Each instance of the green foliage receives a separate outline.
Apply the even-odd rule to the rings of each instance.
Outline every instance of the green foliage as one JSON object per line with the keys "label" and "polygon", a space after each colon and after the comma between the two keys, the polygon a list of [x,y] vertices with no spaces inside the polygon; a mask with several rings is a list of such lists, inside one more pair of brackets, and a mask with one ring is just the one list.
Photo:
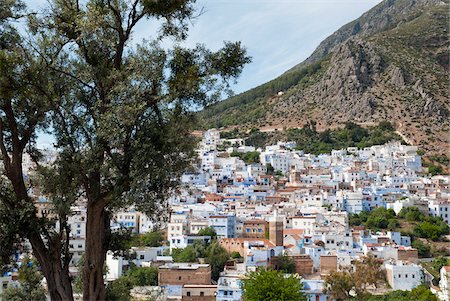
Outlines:
{"label": "green foliage", "polygon": [[450,265],[450,259],[442,256],[441,256],[434,259],[432,265],[433,269],[437,271],[440,271],[443,266],[445,266]]}
{"label": "green foliage", "polygon": [[238,127],[237,127],[230,131],[221,131],[220,134],[221,138],[224,139],[231,139],[238,138],[242,136],[241,132],[240,132]]}
{"label": "green foliage", "polygon": [[449,233],[450,229],[447,223],[443,221],[440,217],[427,216],[416,207],[412,206],[412,207],[403,208],[396,218],[395,213],[392,209],[387,210],[383,208],[378,208],[371,211],[364,211],[359,214],[351,214],[349,217],[349,224],[353,226],[363,225],[372,229],[383,229],[396,230],[400,225],[399,219],[405,220],[414,226],[414,232],[407,235],[431,239],[435,241],[440,240],[443,235],[447,235]]}
{"label": "green foliage", "polygon": [[418,150],[417,151],[417,155],[421,156],[425,155],[425,151],[421,149],[420,149]]}
{"label": "green foliage", "polygon": [[220,245],[217,241],[215,241],[208,246],[206,250],[205,262],[210,264],[211,268],[211,278],[216,281],[218,280],[220,276],[220,272],[222,272],[226,263],[229,259],[229,256],[226,250],[222,247]]}
{"label": "green foliage", "polygon": [[[13,234],[21,238],[29,238],[33,248],[40,247],[38,259],[50,285],[61,285],[65,290],[48,289],[55,300],[72,300],[68,270],[69,254],[63,249],[67,240],[67,220],[71,206],[80,195],[85,195],[89,224],[86,230],[86,243],[92,247],[86,249],[84,292],[86,299],[104,299],[102,271],[106,251],[111,247],[127,246],[104,226],[116,209],[132,206],[161,223],[166,217],[168,192],[179,185],[179,177],[189,167],[194,156],[195,140],[191,136],[196,120],[191,109],[216,102],[223,93],[228,93],[231,85],[239,76],[244,65],[251,61],[240,42],[224,42],[222,49],[212,51],[201,45],[190,48],[182,47],[193,17],[197,16],[195,0],[157,1],[146,0],[84,1],[78,5],[72,1],[49,1],[48,7],[28,15],[27,22],[4,23],[7,19],[14,18],[18,8],[14,1],[9,0],[0,4],[0,106],[1,124],[1,141],[2,173],[15,187],[15,200],[24,200],[29,207],[24,206],[19,202],[5,202],[9,215],[15,217],[19,211],[33,207],[33,201],[27,194],[30,189],[22,176],[22,155],[27,152],[36,160],[40,159],[36,146],[37,133],[46,132],[53,136],[58,157],[52,166],[38,171],[44,179],[37,190],[45,193],[52,202],[61,226],[55,231],[54,222],[35,216],[35,208]],[[131,42],[135,27],[146,19],[157,20],[158,25],[145,41]],[[173,48],[163,47],[163,40],[170,37],[176,39]],[[22,42],[14,26],[21,29],[26,37]],[[159,244],[159,239],[152,239],[149,244]],[[1,243],[11,243],[5,239]]]}
{"label": "green foliage", "polygon": [[278,256],[278,270],[283,272],[291,274],[295,272],[295,263],[293,259],[289,256],[285,254]]}
{"label": "green foliage", "polygon": [[399,212],[398,217],[406,219],[408,221],[412,222],[417,221],[421,221],[425,219],[425,214],[423,214],[417,207],[411,206],[413,207],[408,207],[404,208]]}
{"label": "green foliage", "polygon": [[248,135],[245,140],[245,144],[249,146],[253,146],[257,148],[261,147],[262,148],[266,145],[267,145],[270,138],[270,136],[268,133],[262,132],[259,129],[253,128]]}
{"label": "green foliage", "polygon": [[218,237],[217,236],[215,229],[212,227],[207,227],[200,230],[199,230],[197,235],[202,236],[210,236],[212,240],[214,240]]}
{"label": "green foliage", "polygon": [[423,240],[418,239],[414,239],[414,240],[412,243],[412,247],[418,250],[418,255],[423,258],[424,257],[430,257],[430,255],[431,247],[427,244],[422,241]]}
{"label": "green foliage", "polygon": [[[172,249],[172,257],[175,262],[197,262],[198,258],[206,258],[212,254],[215,254],[219,256],[222,255],[221,251],[225,249],[221,248],[217,241],[213,240],[209,246],[203,242],[199,241],[195,241],[192,245],[188,245],[185,249]],[[204,231],[209,231],[208,229]],[[212,232],[209,234],[213,234]],[[228,254],[227,257],[228,259]]]}
{"label": "green foliage", "polygon": [[419,223],[414,229],[414,231],[419,237],[432,239],[432,240],[436,241],[440,239],[442,235],[446,235],[449,234],[449,228],[448,224],[441,219],[439,218],[434,218],[428,217],[426,221]]}
{"label": "green foliage", "polygon": [[390,222],[392,227],[393,223],[393,219],[395,222],[395,213],[392,209],[388,209],[388,210],[382,207],[380,207],[371,211],[364,225],[368,228],[374,228],[387,229],[389,225]]}
{"label": "green foliage", "polygon": [[16,287],[11,286],[3,290],[3,294],[0,296],[3,300],[14,301],[45,301],[46,297],[45,290],[42,284],[43,277],[39,270],[38,266],[36,261],[28,257],[26,257],[21,261],[21,265],[18,271],[18,277],[19,285]]}
{"label": "green foliage", "polygon": [[144,245],[146,246],[153,247],[157,247],[161,246],[164,239],[162,232],[158,231],[152,231],[144,234],[143,234],[141,238]]}
{"label": "green foliage", "polygon": [[230,256],[232,259],[238,259],[242,258],[241,254],[237,251],[233,251]]}
{"label": "green foliage", "polygon": [[359,148],[370,147],[368,146],[384,144],[392,140],[397,140],[402,141],[401,137],[396,134],[392,124],[386,121],[382,121],[376,126],[365,128],[348,121],[342,129],[330,130],[326,130],[323,132],[317,132],[315,122],[310,121],[306,126],[300,129],[291,129],[287,130],[287,139],[290,141],[295,141],[297,144],[297,149],[302,150],[306,153],[318,154],[325,153],[329,153],[334,149],[340,149],[357,146]]}
{"label": "green foliage", "polygon": [[127,277],[121,277],[109,283],[106,287],[106,300],[109,301],[130,301],[131,299],[130,290],[131,290],[133,286],[129,278]]}
{"label": "green foliage", "polygon": [[259,163],[260,161],[259,157],[260,153],[256,151],[251,151],[253,152],[244,152],[246,153],[238,152],[232,152],[231,155],[233,157],[238,157],[242,160],[247,164],[255,163]]}
{"label": "green foliage", "polygon": [[173,249],[172,252],[172,257],[174,262],[197,262],[198,258],[204,258],[205,254],[205,248],[203,245],[199,244],[195,244],[193,245],[188,245],[186,248],[182,249]]}
{"label": "green foliage", "polygon": [[398,220],[394,218],[390,219],[389,219],[387,227],[388,230],[393,231],[400,226],[400,224]]}
{"label": "green foliage", "polygon": [[446,166],[450,166],[450,158],[449,158],[445,155],[441,155],[439,156],[430,156],[429,159],[436,162]]}
{"label": "green foliage", "polygon": [[428,167],[428,172],[431,176],[440,175],[438,174],[443,174],[443,168],[440,166],[432,164],[429,164]]}
{"label": "green foliage", "polygon": [[125,275],[130,281],[133,287],[134,286],[157,286],[158,284],[158,268],[154,267],[133,267],[127,271]]}
{"label": "green foliage", "polygon": [[206,244],[197,241],[190,245],[183,249],[172,249],[172,257],[174,262],[197,262],[199,258],[205,258],[205,262],[211,264],[211,269],[212,279],[218,280],[221,271],[222,272],[226,262],[229,260],[229,256],[225,249],[221,247],[217,241],[213,241],[208,247]]}
{"label": "green foliage", "polygon": [[404,291],[398,290],[390,292],[384,295],[372,295],[366,296],[366,301],[409,301],[413,300],[418,301],[438,301],[437,297],[431,292],[429,288],[424,285],[419,285],[411,291]]}
{"label": "green foliage", "polygon": [[299,279],[293,275],[289,275],[286,278],[284,273],[280,271],[259,269],[255,272],[252,272],[246,275],[242,282],[243,298],[244,301],[305,301],[308,299],[302,291],[302,285]]}

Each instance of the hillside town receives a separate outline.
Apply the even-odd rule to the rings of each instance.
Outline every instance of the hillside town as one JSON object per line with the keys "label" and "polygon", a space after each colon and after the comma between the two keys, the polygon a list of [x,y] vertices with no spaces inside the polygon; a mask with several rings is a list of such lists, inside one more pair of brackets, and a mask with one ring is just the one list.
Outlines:
{"label": "hillside town", "polygon": [[[444,264],[439,271],[439,282],[435,281],[433,276],[421,263],[423,255],[406,231],[398,231],[399,225],[378,226],[371,228],[356,224],[351,220],[363,212],[387,211],[399,216],[409,208],[413,208],[425,216],[437,217],[449,225],[450,217],[450,176],[429,176],[423,168],[417,147],[394,142],[360,149],[350,148],[316,156],[297,150],[294,142],[279,142],[261,149],[245,145],[243,139],[221,139],[219,130],[212,129],[205,132],[197,147],[198,159],[193,162],[193,168],[182,176],[180,187],[170,196],[168,213],[158,222],[133,208],[127,208],[115,213],[110,225],[113,233],[125,230],[136,237],[157,231],[161,233],[161,243],[156,246],[137,245],[131,247],[127,255],[107,252],[105,280],[109,284],[118,280],[132,268],[157,268],[157,283],[152,286],[136,286],[130,289],[131,296],[139,300],[153,297],[157,300],[208,300],[227,301],[242,300],[242,281],[247,274],[260,268],[279,269],[287,259],[293,265],[289,273],[298,275],[304,293],[312,300],[332,300],[326,289],[326,275],[350,268],[363,258],[370,257],[380,261],[387,285],[367,289],[372,293],[382,294],[391,290],[411,290],[426,283],[439,300],[449,301],[450,266]],[[75,278],[85,249],[86,208],[81,200],[71,211],[70,230],[71,273]],[[188,248],[211,245],[213,240],[229,254],[219,268],[203,258],[182,262],[174,256]],[[39,215],[46,216],[52,215],[52,204],[36,190],[35,197]],[[0,291],[17,283],[17,270],[10,270],[3,275]],[[259,154],[250,163],[240,159],[244,153]],[[19,264],[29,248],[25,247],[14,257]],[[34,169],[30,159],[24,163],[25,174]],[[47,163],[51,163],[56,154],[47,150]],[[448,243],[443,243],[443,255],[448,257]]]}

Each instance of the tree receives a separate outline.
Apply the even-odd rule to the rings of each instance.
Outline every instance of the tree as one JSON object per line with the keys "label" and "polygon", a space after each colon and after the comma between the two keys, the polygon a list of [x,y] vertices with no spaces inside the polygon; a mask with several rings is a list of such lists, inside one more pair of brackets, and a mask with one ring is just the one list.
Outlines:
{"label": "tree", "polygon": [[419,239],[414,239],[414,241],[412,243],[412,247],[418,250],[418,255],[423,258],[424,257],[429,257],[431,249],[429,245],[423,242]]}
{"label": "tree", "polygon": [[326,276],[324,292],[328,293],[333,298],[337,300],[346,300],[350,299],[351,295],[355,295],[357,299],[364,300],[367,296],[367,288],[370,286],[377,286],[384,278],[384,273],[381,268],[382,262],[381,262],[372,256],[367,256],[358,261],[354,264],[354,268],[349,267],[341,271],[335,271]]}
{"label": "tree", "polygon": [[206,256],[205,261],[210,264],[211,268],[211,278],[216,281],[218,280],[220,276],[220,272],[222,272],[226,263],[229,259],[229,256],[226,250],[222,247],[221,248],[220,244],[216,241],[207,247],[206,252]]}
{"label": "tree", "polygon": [[156,247],[161,246],[164,239],[163,234],[159,231],[153,231],[146,233],[141,237],[142,241],[145,246]]}
{"label": "tree", "polygon": [[439,272],[443,266],[449,265],[450,261],[448,258],[441,256],[436,258],[433,261],[432,266],[435,271]]}
{"label": "tree", "polygon": [[238,259],[242,258],[241,254],[237,251],[232,251],[230,257],[233,259]]}
{"label": "tree", "polygon": [[206,245],[202,242],[196,241],[191,245],[189,245],[183,249],[173,249],[172,252],[172,257],[174,262],[197,262],[199,257],[200,258],[205,258],[206,254]]}
{"label": "tree", "polygon": [[217,237],[217,235],[215,229],[212,227],[208,227],[201,229],[198,231],[198,235],[201,236],[210,236],[212,240],[216,239]]}
{"label": "tree", "polygon": [[[26,238],[31,245],[33,254],[39,264],[47,283],[49,294],[52,300],[73,300],[69,267],[71,256],[69,252],[68,238],[70,230],[67,225],[68,207],[62,204],[64,199],[55,199],[54,213],[59,221],[59,228],[54,228],[54,222],[46,218],[39,218],[32,198],[29,194],[34,179],[29,175],[24,175],[23,158],[25,152],[35,161],[39,162],[40,155],[36,148],[36,132],[45,130],[49,123],[50,102],[56,98],[54,92],[66,86],[65,82],[48,67],[48,63],[36,50],[42,47],[42,40],[36,40],[33,46],[22,38],[14,26],[17,22],[11,22],[27,15],[20,1],[10,0],[0,2],[0,143],[0,158],[2,165],[0,185],[0,240],[2,244],[0,255],[5,266],[20,243]],[[44,49],[48,59],[56,62],[55,54],[59,49],[58,45],[50,45]],[[66,198],[70,198],[70,182],[65,184],[67,191]]]}
{"label": "tree", "polygon": [[37,262],[26,256],[21,262],[18,272],[18,278],[19,284],[16,288],[11,286],[5,289],[0,297],[4,300],[17,301],[45,301],[46,297],[45,290],[42,284],[43,277],[38,268]]}
{"label": "tree", "polygon": [[131,296],[130,291],[131,290],[133,286],[129,278],[127,277],[121,277],[111,282],[107,285],[105,294],[106,298],[105,299],[109,301],[129,301],[131,300]]}
{"label": "tree", "polygon": [[303,287],[300,279],[294,275],[285,276],[282,271],[260,269],[255,272],[248,273],[242,281],[243,300],[248,301],[306,301],[307,299],[306,295],[301,291]]}
{"label": "tree", "polygon": [[155,267],[135,267],[127,271],[126,275],[134,287],[135,286],[157,286],[158,284],[158,269]]}
{"label": "tree", "polygon": [[325,277],[324,292],[325,293],[329,294],[331,298],[338,300],[336,301],[346,300],[350,299],[350,293],[354,286],[352,277],[349,271],[345,270],[343,271],[333,271]]}
{"label": "tree", "polygon": [[367,296],[366,301],[409,301],[413,300],[418,301],[438,301],[438,298],[431,292],[429,288],[424,285],[420,285],[409,291],[404,291],[398,290],[390,292],[384,295],[375,295]]}
{"label": "tree", "polygon": [[295,263],[291,257],[285,254],[278,256],[278,270],[284,272],[284,273],[288,273],[290,274],[295,272]]}
{"label": "tree", "polygon": [[[69,229],[67,224],[70,208],[80,197],[86,200],[87,213],[85,263],[83,270],[83,299],[88,300],[105,300],[105,289],[102,272],[111,236],[109,223],[112,213],[118,208],[131,205],[155,218],[165,218],[166,200],[170,191],[178,185],[178,178],[189,165],[193,155],[194,141],[190,136],[194,118],[190,108],[214,102],[241,73],[243,65],[250,61],[240,43],[226,42],[222,49],[213,52],[200,45],[190,50],[177,45],[169,50],[162,48],[159,41],[166,37],[173,37],[179,41],[186,38],[189,21],[196,15],[194,0],[153,1],[147,0],[92,0],[80,2],[76,0],[53,0],[49,9],[39,14],[30,15],[28,33],[32,40],[23,43],[17,32],[3,25],[14,15],[15,6],[0,6],[9,13],[1,15],[2,31],[9,30],[2,38],[12,37],[2,45],[0,87],[0,143],[5,179],[1,208],[16,224],[10,225],[2,243],[15,244],[17,235],[29,240],[48,284],[50,296],[54,300],[73,300],[68,264],[71,260],[68,245]],[[59,228],[47,218],[38,218],[29,193],[31,183],[25,182],[22,170],[22,158],[24,151],[28,153],[38,166],[40,190],[47,194],[52,202],[59,221]],[[42,165],[35,144],[36,133],[42,129],[54,135],[59,156],[51,167]],[[161,30],[151,40],[131,47],[130,40],[134,27],[144,19],[160,20]]]}
{"label": "tree", "polygon": [[266,164],[267,171],[267,175],[273,175],[275,172],[274,167],[269,163]]}
{"label": "tree", "polygon": [[381,268],[383,262],[370,255],[358,260],[355,264],[355,268],[353,273],[351,273],[354,286],[354,290],[357,296],[362,297],[367,293],[367,288],[371,286],[375,287],[386,278],[383,270]]}
{"label": "tree", "polygon": [[421,221],[425,218],[425,215],[416,207],[406,207],[401,210],[398,215],[399,217],[404,218],[410,222]]}

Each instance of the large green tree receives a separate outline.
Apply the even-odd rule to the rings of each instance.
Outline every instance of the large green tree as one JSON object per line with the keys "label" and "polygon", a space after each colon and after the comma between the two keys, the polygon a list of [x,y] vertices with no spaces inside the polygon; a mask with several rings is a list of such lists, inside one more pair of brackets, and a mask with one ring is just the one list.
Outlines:
{"label": "large green tree", "polygon": [[249,273],[243,280],[242,288],[243,290],[243,300],[248,301],[306,301],[307,299],[306,295],[301,291],[303,288],[301,281],[293,275],[286,276],[282,271],[260,269],[255,272]]}
{"label": "large green tree", "polygon": [[[27,16],[23,4],[16,0],[0,1],[0,157],[2,165],[0,181],[0,253],[4,267],[14,250],[26,239],[30,242],[34,257],[38,260],[43,274],[46,279],[49,293],[52,300],[73,300],[69,269],[70,255],[68,251],[68,235],[70,230],[67,226],[67,210],[58,210],[65,207],[61,203],[55,203],[54,217],[61,221],[57,230],[53,219],[38,216],[33,200],[34,180],[24,173],[23,159],[24,153],[28,153],[34,160],[39,161],[39,155],[36,149],[36,133],[45,129],[49,121],[50,101],[54,100],[53,91],[62,89],[66,83],[58,79],[59,76],[48,67],[47,61],[38,52],[42,40],[25,41],[14,26],[19,24],[18,19]],[[47,58],[56,61],[55,54],[59,48],[56,44],[45,49]]]}
{"label": "large green tree", "polygon": [[[111,236],[109,222],[114,210],[131,205],[155,218],[165,217],[166,197],[178,183],[179,175],[190,165],[195,141],[191,135],[194,118],[192,109],[215,101],[239,75],[244,64],[250,61],[240,43],[226,42],[223,48],[213,52],[200,45],[190,49],[182,47],[180,42],[187,37],[188,28],[197,11],[194,0],[87,0],[53,0],[47,10],[29,16],[28,40],[24,41],[11,26],[9,20],[19,8],[13,0],[0,3],[1,32],[8,32],[8,39],[2,33],[0,93],[0,144],[5,178],[0,213],[17,222],[9,226],[3,242],[14,243],[18,235],[29,240],[46,278],[52,300],[73,300],[72,291],[68,269],[71,255],[68,251],[69,229],[67,222],[71,206],[78,200],[85,200],[87,208],[86,245],[83,272],[83,299],[88,300],[105,300],[103,268]],[[55,137],[58,156],[52,167],[42,165],[34,142],[38,130],[46,130]],[[60,221],[56,228],[53,219],[37,216],[29,187],[37,182],[53,203],[54,216]],[[145,19],[153,20],[159,27],[146,41],[134,45],[130,43],[134,27]],[[31,183],[23,176],[23,152],[28,152],[38,166],[39,177]],[[161,47],[161,41],[169,36],[177,41],[172,49]]]}

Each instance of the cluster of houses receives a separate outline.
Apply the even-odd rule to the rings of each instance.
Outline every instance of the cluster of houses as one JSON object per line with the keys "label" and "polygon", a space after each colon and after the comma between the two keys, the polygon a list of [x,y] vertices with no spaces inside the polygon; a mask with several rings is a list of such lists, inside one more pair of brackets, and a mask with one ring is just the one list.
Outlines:
{"label": "cluster of houses", "polygon": [[[399,212],[403,208],[414,206],[426,214],[440,217],[449,224],[450,218],[450,177],[440,175],[431,177],[426,174],[416,147],[393,142],[361,149],[350,148],[316,156],[296,150],[294,142],[282,142],[260,149],[244,145],[243,139],[221,139],[219,130],[206,130],[198,148],[198,159],[195,171],[184,174],[181,179],[182,185],[175,195],[171,196],[168,223],[163,227],[166,243],[160,247],[133,247],[134,259],[127,259],[108,253],[106,282],[118,279],[131,266],[158,266],[158,287],[143,287],[132,289],[133,296],[157,295],[157,300],[203,300],[232,301],[242,299],[241,281],[247,273],[261,267],[278,268],[280,256],[287,255],[292,259],[304,290],[311,300],[329,300],[324,290],[324,277],[332,271],[338,271],[352,265],[359,259],[370,254],[383,261],[389,286],[395,290],[410,290],[424,282],[430,282],[431,275],[419,264],[418,251],[411,247],[411,238],[398,232],[373,232],[361,226],[349,226],[349,215],[382,207]],[[231,254],[239,254],[239,260],[229,260],[217,281],[211,280],[211,266],[200,259],[198,263],[175,263],[171,255],[174,249],[182,249],[198,241],[209,243],[212,238],[198,233],[207,226],[213,228],[222,247]],[[123,227],[141,235],[152,230],[154,225],[150,218],[132,208],[116,212],[111,224],[112,230]],[[86,222],[86,208],[81,205],[73,208],[70,248],[74,255],[72,260],[74,265],[83,253]],[[442,267],[440,285],[432,289],[441,300],[448,300],[450,266]],[[236,153],[259,152],[259,162],[244,162]],[[41,212],[49,209],[43,199],[36,204]],[[11,276],[5,274],[2,287],[11,282]]]}

